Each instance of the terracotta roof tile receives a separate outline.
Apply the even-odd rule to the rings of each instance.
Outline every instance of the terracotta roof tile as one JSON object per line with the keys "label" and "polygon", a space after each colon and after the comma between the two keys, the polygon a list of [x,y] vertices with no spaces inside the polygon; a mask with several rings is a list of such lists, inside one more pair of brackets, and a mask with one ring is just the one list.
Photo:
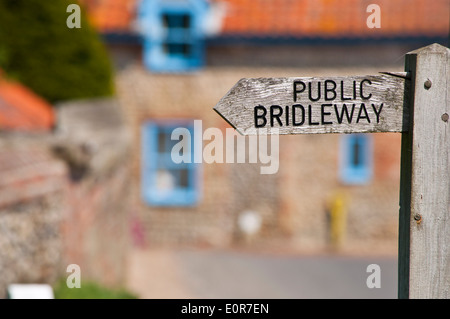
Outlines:
{"label": "terracotta roof tile", "polygon": [[2,79],[0,73],[0,130],[44,131],[48,131],[53,127],[54,121],[54,114],[51,105],[28,89],[19,83],[12,82]]}
{"label": "terracotta roof tile", "polygon": [[[366,24],[366,20],[370,13],[366,12],[367,6],[374,2],[367,0],[214,0],[213,2],[225,2],[227,6],[227,12],[224,21],[222,34],[230,34],[260,36],[329,37],[357,36],[361,37],[394,36],[447,35],[449,28],[450,0],[376,0],[381,9],[381,29],[369,29]],[[94,24],[101,32],[126,32],[131,30],[132,23],[136,15],[138,0],[78,0],[85,5]]]}
{"label": "terracotta roof tile", "polygon": [[136,9],[138,2],[137,0],[78,0],[83,5],[84,5],[94,26],[96,26],[101,32],[123,32],[130,31],[132,23],[136,15]]}
{"label": "terracotta roof tile", "polygon": [[[265,35],[318,36],[336,36],[357,35],[361,36],[384,35],[424,35],[447,34],[449,29],[449,0],[436,0],[432,1],[420,0],[398,0],[394,1],[384,0],[376,1],[381,9],[381,29],[369,29],[366,24],[366,20],[369,15],[365,10],[372,1],[348,0],[299,0],[295,1],[289,0],[222,0],[228,3],[229,10],[225,20],[223,33],[238,34],[244,32]],[[265,16],[260,7],[264,8]]]}

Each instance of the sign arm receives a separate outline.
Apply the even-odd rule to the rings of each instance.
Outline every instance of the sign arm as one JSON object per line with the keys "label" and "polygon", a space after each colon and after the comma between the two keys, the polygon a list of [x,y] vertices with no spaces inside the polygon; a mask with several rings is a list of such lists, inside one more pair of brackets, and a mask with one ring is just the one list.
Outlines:
{"label": "sign arm", "polygon": [[405,131],[408,110],[403,105],[403,94],[407,75],[398,73],[372,75],[340,77],[295,77],[273,78],[245,78],[238,81],[216,105],[213,109],[232,126],[242,134],[246,135],[261,134],[304,134],[400,132]]}

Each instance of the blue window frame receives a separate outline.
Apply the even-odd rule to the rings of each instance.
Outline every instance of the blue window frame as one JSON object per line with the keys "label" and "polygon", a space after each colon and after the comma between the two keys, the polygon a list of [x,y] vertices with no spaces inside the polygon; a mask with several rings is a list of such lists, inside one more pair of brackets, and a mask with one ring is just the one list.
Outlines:
{"label": "blue window frame", "polygon": [[182,72],[195,70],[203,66],[204,62],[204,34],[202,25],[208,6],[206,0],[187,0],[183,1],[169,0],[143,0],[140,6],[139,13],[139,19],[144,41],[143,46],[144,50],[143,55],[144,63],[149,70],[156,72]]}
{"label": "blue window frame", "polygon": [[372,136],[365,134],[350,134],[341,136],[340,145],[340,156],[339,173],[341,181],[346,184],[363,184],[367,183],[371,180],[373,173],[373,147]]}
{"label": "blue window frame", "polygon": [[[142,195],[143,199],[147,204],[155,206],[190,206],[194,205],[198,202],[200,193],[199,176],[200,172],[199,168],[199,164],[194,163],[194,145],[193,124],[184,122],[147,122],[142,127]],[[183,143],[183,152],[190,152],[189,158],[192,160],[187,163],[177,163],[173,161],[171,154],[172,148],[179,143]],[[189,134],[184,134],[182,139],[178,140],[172,140],[171,137],[173,130],[182,127],[186,129]]]}

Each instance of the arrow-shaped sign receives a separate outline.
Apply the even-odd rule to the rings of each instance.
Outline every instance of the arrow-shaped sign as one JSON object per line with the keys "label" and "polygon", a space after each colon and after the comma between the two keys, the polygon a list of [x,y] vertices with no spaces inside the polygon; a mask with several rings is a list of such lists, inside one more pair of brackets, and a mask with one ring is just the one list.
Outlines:
{"label": "arrow-shaped sign", "polygon": [[391,73],[378,75],[339,77],[311,77],[261,78],[245,78],[240,80],[218,103],[214,108],[227,122],[242,134],[270,134],[274,132],[281,134],[334,133],[400,132],[407,131],[408,127],[407,111],[404,103],[405,87],[406,75],[401,73]]}

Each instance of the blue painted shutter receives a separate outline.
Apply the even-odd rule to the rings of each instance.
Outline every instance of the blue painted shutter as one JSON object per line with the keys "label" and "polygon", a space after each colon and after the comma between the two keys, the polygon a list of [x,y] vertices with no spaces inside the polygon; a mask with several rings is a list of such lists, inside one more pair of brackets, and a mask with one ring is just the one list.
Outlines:
{"label": "blue painted shutter", "polygon": [[143,125],[142,130],[142,196],[145,202],[150,205],[161,206],[191,206],[196,204],[199,199],[199,164],[193,163],[194,155],[194,144],[193,127],[189,124],[184,126],[190,131],[190,148],[192,163],[176,163],[172,161],[171,153],[172,147],[180,141],[171,141],[171,132],[180,125],[165,123],[150,122]]}
{"label": "blue painted shutter", "polygon": [[362,184],[367,183],[371,180],[373,173],[373,149],[372,136],[365,134],[350,134],[341,136],[340,147],[340,154],[339,173],[341,181],[346,184]]}
{"label": "blue painted shutter", "polygon": [[203,0],[193,0],[179,1],[167,0],[163,1],[159,0],[144,0],[140,7],[139,19],[141,27],[143,28],[144,47],[144,63],[149,70],[156,72],[182,72],[195,70],[203,66],[204,62],[204,36],[202,28],[202,24],[207,8],[207,3]]}

